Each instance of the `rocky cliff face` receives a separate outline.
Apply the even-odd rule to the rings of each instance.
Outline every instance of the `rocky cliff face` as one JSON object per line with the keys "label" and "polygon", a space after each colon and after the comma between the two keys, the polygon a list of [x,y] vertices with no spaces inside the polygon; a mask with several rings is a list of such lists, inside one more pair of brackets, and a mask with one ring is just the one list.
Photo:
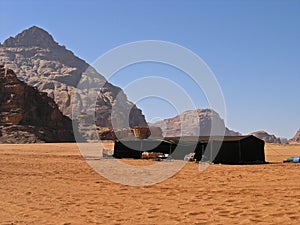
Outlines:
{"label": "rocky cliff face", "polygon": [[283,137],[279,137],[280,139],[281,144],[288,144],[289,142],[289,140],[287,138]]}
{"label": "rocky cliff face", "polygon": [[[95,119],[96,125],[103,127],[111,127],[111,111],[117,95],[122,95],[122,106],[126,111],[130,110],[129,126],[143,126],[147,124],[141,111],[135,105],[128,101],[126,96],[121,89],[107,82],[104,77],[99,74],[96,70],[92,68],[84,61],[76,56],[64,47],[55,42],[52,36],[42,29],[34,26],[13,37],[8,38],[0,47],[0,58],[5,65],[15,71],[19,79],[31,86],[36,87],[39,91],[44,92],[56,102],[63,114],[71,118],[73,104],[74,102],[74,93],[81,95],[82,91],[77,88],[78,81],[90,83],[89,94],[98,96],[97,104],[95,114]],[[91,100],[90,96],[86,96],[79,101],[83,109],[88,105]],[[116,120],[122,121],[126,119],[122,113],[119,113]],[[88,68],[88,74],[85,72]]]}
{"label": "rocky cliff face", "polygon": [[[176,136],[201,136],[218,135],[222,134],[222,131],[225,130],[225,136],[232,136],[241,135],[240,133],[230,130],[226,128],[224,122],[216,112],[210,109],[197,109],[195,110],[190,110],[183,113],[175,117],[163,120],[152,124],[154,126],[161,127],[164,136],[171,136],[169,137]],[[212,125],[214,122],[217,132],[213,134],[211,134]]]}
{"label": "rocky cliff face", "polygon": [[267,143],[276,143],[281,144],[281,139],[277,137],[274,135],[268,134],[267,132],[263,131],[257,131],[250,134],[254,136],[255,136],[263,140]]}
{"label": "rocky cliff face", "polygon": [[300,128],[296,133],[294,137],[288,141],[290,142],[288,143],[300,143]]}
{"label": "rocky cliff face", "polygon": [[17,77],[13,70],[8,69],[1,65],[0,66],[0,143],[23,143],[46,142],[71,142],[75,141],[73,133],[72,124],[71,120],[60,112],[55,102],[44,93],[40,93],[37,89],[30,87],[23,82],[17,79]]}

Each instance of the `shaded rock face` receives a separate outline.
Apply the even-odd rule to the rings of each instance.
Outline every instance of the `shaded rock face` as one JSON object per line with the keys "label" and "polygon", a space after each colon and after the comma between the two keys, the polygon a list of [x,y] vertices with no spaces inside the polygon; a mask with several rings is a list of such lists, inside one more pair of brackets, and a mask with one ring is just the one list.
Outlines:
{"label": "shaded rock face", "polygon": [[296,133],[294,137],[288,141],[290,142],[288,143],[300,143],[300,128]]}
{"label": "shaded rock face", "polygon": [[[197,109],[195,110],[190,110],[183,113],[175,117],[156,122],[151,125],[161,128],[164,136],[172,137],[177,136],[209,136],[220,135],[224,134],[224,130],[226,136],[234,136],[241,135],[240,133],[230,130],[226,128],[223,119],[220,118],[219,114],[214,111],[210,109]],[[211,133],[212,125],[213,123],[216,130],[214,133]]]}
{"label": "shaded rock face", "polygon": [[268,134],[267,132],[263,131],[257,131],[250,134],[252,135],[263,140],[267,143],[276,143],[281,144],[281,139],[276,137],[275,135]]}
{"label": "shaded rock face", "polygon": [[[42,29],[34,26],[13,37],[8,38],[0,47],[0,58],[5,65],[15,71],[19,79],[31,86],[36,87],[39,91],[44,92],[55,101],[64,115],[72,118],[72,111],[75,93],[82,96],[84,91],[77,88],[79,81],[89,87],[89,95],[83,96],[77,104],[81,104],[81,108],[86,109],[93,96],[97,96],[97,103],[93,110],[95,110],[95,119],[96,125],[104,127],[111,127],[111,111],[116,99],[116,95],[121,95],[122,105],[125,111],[130,111],[129,122],[129,126],[144,126],[146,123],[143,113],[134,104],[127,100],[126,96],[121,89],[107,82],[106,79],[84,61],[76,56],[64,47],[55,42],[52,36]],[[121,121],[127,120],[122,113],[119,113],[116,120]]]}
{"label": "shaded rock face", "polygon": [[0,125],[1,129],[0,136],[0,143],[23,143],[46,142],[75,142],[72,126],[72,121],[61,113],[58,108],[53,99],[49,98],[46,93],[41,93],[36,89],[17,79],[17,77],[13,70],[7,69],[0,65]]}

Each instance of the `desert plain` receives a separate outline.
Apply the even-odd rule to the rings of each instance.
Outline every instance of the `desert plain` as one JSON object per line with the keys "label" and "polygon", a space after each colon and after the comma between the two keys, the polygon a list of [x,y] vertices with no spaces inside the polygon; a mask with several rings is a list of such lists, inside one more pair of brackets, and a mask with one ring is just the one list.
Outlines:
{"label": "desert plain", "polygon": [[[300,145],[283,145],[267,144],[265,148],[266,160],[271,163],[262,165],[211,165],[205,170],[200,172],[196,163],[190,162],[174,176],[160,183],[150,186],[128,186],[112,182],[101,176],[89,166],[81,155],[76,144],[35,144],[17,145],[1,144],[0,149],[0,224],[59,224],[63,225],[76,224],[236,224],[300,224],[300,164],[288,163],[282,163],[287,157],[300,155]],[[150,162],[139,160],[123,160],[123,162],[143,166]]]}

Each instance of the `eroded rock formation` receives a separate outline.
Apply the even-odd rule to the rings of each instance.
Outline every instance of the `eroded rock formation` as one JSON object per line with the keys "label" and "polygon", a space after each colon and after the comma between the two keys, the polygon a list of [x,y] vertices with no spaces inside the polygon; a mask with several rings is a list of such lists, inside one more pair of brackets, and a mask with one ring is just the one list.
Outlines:
{"label": "eroded rock formation", "polygon": [[[95,122],[97,126],[106,127],[112,127],[111,120],[111,115],[112,109],[116,104],[116,97],[119,96],[119,104],[120,110],[114,114],[116,121],[126,121],[129,126],[145,126],[146,122],[141,110],[128,100],[126,96],[120,88],[113,85],[106,81],[106,79],[87,63],[76,56],[64,46],[58,44],[49,33],[38,27],[34,26],[13,37],[9,38],[0,45],[0,58],[5,65],[15,71],[19,79],[31,86],[36,87],[39,91],[47,93],[49,97],[53,98],[64,115],[72,118],[72,111],[74,104],[74,95],[80,96],[80,100],[75,102],[83,109],[80,113],[84,116],[87,110],[95,110]],[[89,109],[90,101],[97,101],[96,105],[93,109]],[[128,119],[124,113],[130,111]],[[80,84],[82,88],[77,88]],[[84,93],[88,90],[88,95]],[[92,96],[97,96],[96,100]]]}
{"label": "eroded rock formation", "polygon": [[290,142],[288,143],[300,143],[300,128],[296,133],[294,137],[288,141]]}
{"label": "eroded rock formation", "polygon": [[267,143],[274,143],[281,144],[281,139],[272,134],[270,134],[265,131],[257,131],[250,134],[254,136],[255,136],[263,140]]}
{"label": "eroded rock formation", "polygon": [[44,93],[39,92],[36,88],[31,87],[19,80],[13,70],[8,69],[1,65],[0,68],[0,121],[0,143],[23,143],[46,142],[71,142],[75,141],[73,134],[72,123],[70,119],[62,114],[55,102]]}
{"label": "eroded rock formation", "polygon": [[[197,109],[195,110],[190,110],[183,113],[172,118],[167,119],[151,124],[154,126],[161,127],[164,136],[170,136],[168,137],[177,136],[209,136],[220,135],[233,136],[240,135],[240,133],[230,130],[226,126],[225,128],[224,119],[220,118],[219,114],[214,111],[210,109]],[[214,124],[215,131],[212,133],[212,125]]]}

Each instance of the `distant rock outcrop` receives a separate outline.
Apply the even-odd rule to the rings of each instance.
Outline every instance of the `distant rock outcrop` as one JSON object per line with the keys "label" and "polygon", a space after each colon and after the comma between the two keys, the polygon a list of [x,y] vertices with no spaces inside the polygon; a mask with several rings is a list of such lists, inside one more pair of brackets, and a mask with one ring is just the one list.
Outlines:
{"label": "distant rock outcrop", "polygon": [[72,121],[61,113],[58,108],[53,99],[49,98],[46,93],[40,93],[37,89],[30,87],[22,81],[18,80],[14,71],[6,68],[2,65],[0,65],[0,143],[23,143],[46,142],[75,142],[72,126]]}
{"label": "distant rock outcrop", "polygon": [[[85,90],[79,90],[77,86],[79,82],[87,84],[89,93],[80,99],[81,108],[84,109],[81,115],[85,116],[84,111],[91,102],[91,95],[97,96],[97,105],[92,109],[96,111],[94,121],[97,126],[106,127],[112,127],[111,120],[111,112],[113,107],[116,103],[116,96],[120,97],[124,111],[130,111],[129,120],[130,127],[137,126],[145,126],[146,122],[143,113],[134,104],[127,100],[126,96],[120,88],[111,84],[93,68],[83,60],[77,57],[69,50],[55,42],[52,36],[44,30],[38,27],[34,26],[13,37],[8,38],[0,47],[0,58],[5,65],[15,71],[19,79],[31,86],[36,87],[39,91],[44,92],[55,101],[65,116],[71,117],[75,94],[83,95]],[[117,121],[128,121],[128,117],[121,112],[117,111],[115,115]]]}
{"label": "distant rock outcrop", "polygon": [[263,131],[257,131],[250,134],[265,141],[267,143],[276,143],[281,144],[281,139],[277,137],[274,135],[268,134],[267,132]]}
{"label": "distant rock outcrop", "polygon": [[288,144],[289,140],[287,138],[283,137],[279,137],[280,139],[281,144]]}
{"label": "distant rock outcrop", "polygon": [[146,126],[144,127],[122,128],[120,129],[113,129],[105,127],[98,127],[97,129],[98,133],[98,137],[102,140],[109,140],[126,139],[130,139],[139,138],[137,132],[137,130],[147,130],[147,135],[140,137],[144,139],[150,138],[148,139],[160,139],[163,137],[162,134],[162,130],[158,127],[150,127]]}
{"label": "distant rock outcrop", "polygon": [[[210,109],[198,109],[194,110],[190,110],[183,113],[172,118],[167,119],[150,124],[157,127],[161,127],[164,136],[170,136],[168,137],[177,136],[203,136],[218,135],[222,135],[222,131],[225,131],[225,136],[237,136],[241,135],[240,133],[230,130],[226,127],[225,128],[224,119],[220,118],[219,114],[214,111]],[[212,125],[213,123],[215,128],[215,133],[211,133]]]}
{"label": "distant rock outcrop", "polygon": [[288,143],[300,143],[300,128],[296,133],[294,137],[288,141],[290,142]]}

